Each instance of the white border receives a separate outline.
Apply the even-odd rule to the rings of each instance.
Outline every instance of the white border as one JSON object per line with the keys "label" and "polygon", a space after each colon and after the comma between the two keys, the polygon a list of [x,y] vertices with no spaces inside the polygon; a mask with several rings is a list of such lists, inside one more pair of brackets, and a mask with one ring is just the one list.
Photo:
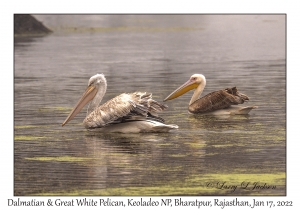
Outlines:
{"label": "white border", "polygon": [[[28,1],[2,1],[0,20],[1,29],[0,38],[2,51],[1,56],[1,94],[2,98],[1,109],[1,129],[2,133],[1,142],[1,190],[1,207],[7,207],[7,199],[14,198],[13,195],[13,14],[18,13],[128,13],[198,13],[281,13],[287,13],[287,162],[287,197],[255,197],[261,200],[271,200],[275,201],[280,200],[294,200],[294,207],[300,206],[297,198],[299,182],[296,177],[299,175],[299,145],[299,139],[296,131],[299,127],[298,117],[299,97],[297,86],[298,72],[300,72],[299,63],[300,18],[297,1],[255,0],[249,1],[231,0],[205,1],[195,0],[175,1],[168,0],[136,1],[115,0],[105,1],[84,1],[79,3],[72,1],[61,1],[53,0],[48,2],[27,0]],[[201,200],[212,200],[214,197],[202,197]],[[249,197],[243,197],[246,201]],[[225,209],[231,209],[229,206]],[[122,200],[127,198],[121,197]]]}

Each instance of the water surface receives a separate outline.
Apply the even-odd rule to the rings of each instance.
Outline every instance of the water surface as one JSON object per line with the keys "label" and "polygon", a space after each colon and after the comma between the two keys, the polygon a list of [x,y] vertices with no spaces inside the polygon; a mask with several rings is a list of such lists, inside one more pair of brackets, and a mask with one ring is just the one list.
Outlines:
{"label": "water surface", "polygon": [[[286,195],[286,70],[285,47],[285,15],[36,15],[36,17],[55,33],[44,37],[15,37],[14,106],[14,195],[20,195],[216,195]],[[188,114],[187,108],[192,92],[166,103],[170,107],[161,115],[168,124],[177,124],[180,129],[164,134],[109,134],[88,132],[83,127],[82,122],[86,114],[85,109],[65,126],[61,125],[85,89],[89,78],[96,73],[104,73],[109,86],[103,102],[123,92],[145,91],[152,92],[154,99],[160,102],[194,73],[200,73],[206,76],[207,84],[203,94],[223,88],[237,86],[239,91],[249,96],[251,100],[246,104],[260,107],[246,116],[215,117],[211,116],[196,116]],[[257,185],[270,187],[252,189]],[[244,183],[249,183],[248,188],[243,190]],[[228,186],[238,186],[234,191]]]}

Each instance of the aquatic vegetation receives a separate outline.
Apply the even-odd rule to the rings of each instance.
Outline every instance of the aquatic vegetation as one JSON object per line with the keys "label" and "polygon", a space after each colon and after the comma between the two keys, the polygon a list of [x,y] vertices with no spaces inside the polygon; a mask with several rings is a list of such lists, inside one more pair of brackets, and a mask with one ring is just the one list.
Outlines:
{"label": "aquatic vegetation", "polygon": [[81,162],[89,160],[94,160],[94,158],[82,157],[63,156],[59,156],[57,157],[38,157],[24,158],[27,160],[34,161],[32,160],[39,161],[50,161],[67,162]]}
{"label": "aquatic vegetation", "polygon": [[72,107],[41,107],[43,108],[39,108],[38,111],[41,112],[53,112],[55,111],[68,112],[72,110]]}
{"label": "aquatic vegetation", "polygon": [[14,126],[15,129],[27,129],[38,128],[42,128],[43,126],[27,125],[22,125],[24,126]]}
{"label": "aquatic vegetation", "polygon": [[88,196],[92,195],[105,196],[159,196],[182,195],[241,195],[243,192],[247,195],[276,195],[276,188],[282,188],[285,184],[285,173],[265,174],[253,174],[245,173],[247,174],[232,173],[230,174],[195,174],[183,181],[177,180],[172,181],[172,183],[166,183],[156,186],[129,187],[117,188],[111,188],[91,190],[79,189],[73,190],[69,190],[58,192],[35,194],[33,195],[52,196],[59,196],[63,195],[74,196],[81,196],[83,195]]}
{"label": "aquatic vegetation", "polygon": [[38,140],[42,140],[47,137],[39,136],[15,136],[14,139],[15,141],[26,140],[32,140],[33,141]]}

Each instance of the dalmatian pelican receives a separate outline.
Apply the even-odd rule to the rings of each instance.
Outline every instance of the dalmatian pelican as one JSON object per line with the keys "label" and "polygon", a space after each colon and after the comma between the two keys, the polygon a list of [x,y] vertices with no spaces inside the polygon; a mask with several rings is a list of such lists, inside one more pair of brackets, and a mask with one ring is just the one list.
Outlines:
{"label": "dalmatian pelican", "polygon": [[173,129],[177,129],[178,125],[168,124],[170,125],[164,124],[164,119],[158,116],[157,113],[164,110],[168,107],[152,99],[152,94],[145,92],[123,93],[108,101],[100,105],[101,102],[107,90],[107,84],[105,76],[102,74],[96,74],[89,79],[88,86],[86,90],[75,106],[66,119],[62,124],[63,127],[66,124],[76,116],[88,102],[90,102],[87,111],[87,115],[83,122],[85,129],[103,132],[137,133],[150,132],[167,132]]}

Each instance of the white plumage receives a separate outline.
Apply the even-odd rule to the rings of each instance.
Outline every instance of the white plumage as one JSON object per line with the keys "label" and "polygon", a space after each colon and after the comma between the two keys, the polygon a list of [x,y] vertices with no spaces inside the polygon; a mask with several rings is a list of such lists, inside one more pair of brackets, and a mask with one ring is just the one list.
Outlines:
{"label": "white plumage", "polygon": [[90,102],[87,113],[87,115],[83,122],[85,127],[90,130],[95,130],[105,132],[137,133],[142,132],[167,132],[173,129],[177,129],[178,125],[166,125],[161,117],[158,117],[157,113],[164,110],[168,107],[152,99],[152,94],[145,92],[123,93],[116,97],[99,106],[106,92],[107,86],[106,80],[104,74],[96,74],[90,78],[87,89],[86,90],[62,125],[63,126],[68,122],[73,119],[88,102]]}

